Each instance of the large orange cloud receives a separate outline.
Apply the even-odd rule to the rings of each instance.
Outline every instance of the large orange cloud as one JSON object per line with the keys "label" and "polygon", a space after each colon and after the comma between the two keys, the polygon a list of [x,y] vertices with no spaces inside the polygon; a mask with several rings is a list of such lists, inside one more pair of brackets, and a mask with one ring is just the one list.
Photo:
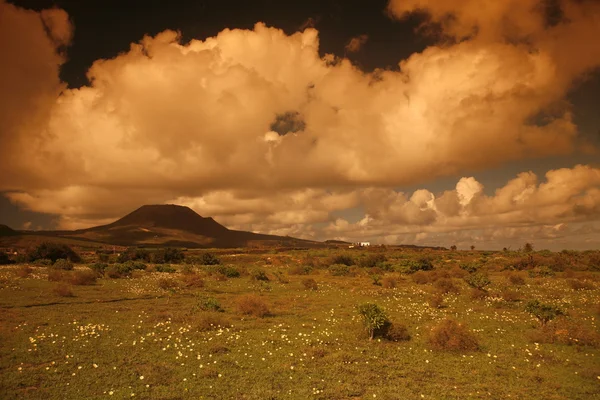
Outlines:
{"label": "large orange cloud", "polygon": [[[0,71],[1,83],[12,90],[0,92],[1,176],[0,187],[13,201],[31,210],[59,214],[65,227],[77,227],[120,215],[143,203],[184,202],[233,224],[252,224],[261,219],[260,229],[317,232],[310,224],[331,222],[331,213],[363,204],[374,222],[387,218],[409,226],[438,226],[440,218],[461,218],[465,204],[476,208],[479,200],[476,182],[464,180],[456,191],[435,199],[425,190],[408,197],[392,191],[393,186],[426,182],[436,177],[458,175],[463,171],[499,165],[514,160],[573,152],[580,142],[565,97],[572,84],[600,64],[600,50],[589,44],[591,35],[599,33],[599,8],[587,2],[563,1],[563,19],[549,26],[534,6],[539,2],[486,2],[482,13],[471,13],[473,2],[414,1],[390,1],[389,10],[398,17],[422,8],[457,42],[432,46],[399,62],[400,70],[368,73],[333,55],[319,56],[318,32],[311,28],[290,35],[259,23],[251,30],[224,30],[214,37],[182,43],[178,32],[166,31],[132,44],[129,51],[108,60],[97,60],[88,71],[89,85],[67,90],[57,75],[73,31],[65,12],[56,10],[34,13],[1,2],[0,51],[5,56]],[[595,211],[593,191],[565,216]],[[298,120],[279,124],[276,128],[296,126],[288,132],[274,132],[274,123],[289,115]],[[322,203],[333,195],[344,199],[340,202]],[[289,201],[289,193],[297,194],[297,202]],[[530,187],[521,181],[517,189]]]}

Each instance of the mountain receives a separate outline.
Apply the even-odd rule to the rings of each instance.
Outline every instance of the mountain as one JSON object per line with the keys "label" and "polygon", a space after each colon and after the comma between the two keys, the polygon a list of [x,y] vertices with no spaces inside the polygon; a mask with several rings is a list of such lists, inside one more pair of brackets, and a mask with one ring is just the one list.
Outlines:
{"label": "mountain", "polygon": [[73,231],[45,231],[45,235],[98,242],[112,245],[129,246],[177,246],[194,248],[199,247],[231,247],[264,246],[307,247],[319,246],[319,243],[295,238],[261,234],[249,232],[230,230],[209,217],[203,217],[198,214],[188,207],[169,204],[167,205],[145,205],[116,221],[110,224],[91,228]]}
{"label": "mountain", "polygon": [[14,236],[19,235],[19,233],[6,225],[0,224],[0,237],[7,236]]}

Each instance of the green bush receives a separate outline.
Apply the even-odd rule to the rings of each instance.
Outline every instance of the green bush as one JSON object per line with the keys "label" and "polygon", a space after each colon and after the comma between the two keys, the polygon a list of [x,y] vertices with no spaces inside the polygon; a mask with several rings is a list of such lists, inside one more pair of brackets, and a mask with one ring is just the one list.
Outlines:
{"label": "green bush", "polygon": [[470,286],[476,289],[481,290],[486,290],[484,289],[492,283],[487,274],[482,273],[474,273],[465,277],[465,282]]}
{"label": "green bush", "polygon": [[216,272],[220,273],[228,278],[235,278],[240,276],[241,275],[240,271],[236,268],[232,266],[228,265],[220,265],[220,266],[216,268]]}
{"label": "green bush", "polygon": [[170,265],[168,264],[157,264],[159,265],[155,265],[155,271],[158,272],[168,273],[172,273],[176,272],[176,269]]}
{"label": "green bush", "polygon": [[51,267],[54,269],[67,270],[73,270],[74,266],[73,267],[73,263],[66,259],[57,259]]}
{"label": "green bush", "polygon": [[250,272],[251,279],[259,281],[269,281],[269,279],[267,275],[264,270],[258,269],[256,269]]}
{"label": "green bush", "polygon": [[354,260],[350,255],[344,254],[339,254],[341,255],[334,256],[331,261],[331,264],[337,264],[341,265],[350,266],[355,265],[355,261]]}
{"label": "green bush", "polygon": [[92,264],[88,267],[92,270],[101,275],[103,275],[105,271],[108,267],[108,265],[107,263],[99,262],[97,263]]}
{"label": "green bush", "polygon": [[155,251],[150,254],[150,262],[157,264],[162,264],[167,263],[178,264],[184,261],[185,255],[182,250],[168,247],[163,249],[159,249]]}
{"label": "green bush", "polygon": [[81,260],[80,256],[73,250],[68,245],[51,242],[43,242],[34,249],[29,250],[27,253],[27,258],[30,263],[40,259],[50,259],[53,263],[60,259],[65,259],[74,262],[80,262]]}
{"label": "green bush", "polygon": [[546,325],[550,321],[559,316],[565,315],[564,311],[560,308],[556,306],[542,303],[538,300],[532,300],[527,303],[525,307],[525,311],[531,314],[537,318],[540,322],[542,326]]}
{"label": "green bush", "polygon": [[105,275],[108,277],[113,279],[125,277],[129,277],[134,268],[129,264],[122,264],[116,263],[118,264],[113,264],[109,266],[105,270]]}
{"label": "green bush", "polygon": [[378,254],[371,254],[367,256],[362,258],[358,260],[358,265],[363,268],[368,268],[379,267],[383,265],[387,260],[384,254],[380,253],[376,253]]}
{"label": "green bush", "polygon": [[462,263],[459,265],[460,269],[461,269],[469,273],[475,273],[480,267],[481,266],[477,263]]}
{"label": "green bush", "polygon": [[373,303],[364,303],[357,306],[357,311],[361,318],[362,318],[363,324],[369,336],[369,339],[372,340],[376,335],[379,332],[385,327],[390,324],[389,320],[383,309],[377,305]]}
{"label": "green bush", "polygon": [[204,265],[217,265],[221,264],[221,260],[215,255],[213,253],[207,252],[202,255],[201,260],[201,264]]}
{"label": "green bush", "polygon": [[220,302],[216,299],[212,297],[203,297],[199,299],[197,304],[197,308],[203,311],[211,311],[222,312],[224,311],[221,306]]}
{"label": "green bush", "polygon": [[140,261],[150,262],[151,258],[150,252],[147,249],[131,248],[124,252],[119,254],[117,258],[117,263],[125,263],[128,261],[135,261],[142,260]]}
{"label": "green bush", "polygon": [[415,260],[404,260],[404,272],[409,273],[414,273],[418,271],[429,271],[435,269],[430,259],[426,257],[422,257]]}
{"label": "green bush", "polygon": [[347,265],[341,264],[334,264],[330,266],[329,266],[328,270],[332,276],[346,276],[350,275],[350,269]]}

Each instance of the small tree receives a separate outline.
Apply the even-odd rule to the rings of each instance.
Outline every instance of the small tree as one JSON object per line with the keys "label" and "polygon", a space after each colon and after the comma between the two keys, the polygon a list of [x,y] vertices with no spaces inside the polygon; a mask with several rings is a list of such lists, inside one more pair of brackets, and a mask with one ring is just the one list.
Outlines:
{"label": "small tree", "polygon": [[378,330],[382,330],[385,326],[390,324],[389,320],[383,309],[377,305],[372,303],[363,303],[357,307],[357,311],[362,318],[365,327],[369,336],[369,340],[372,340]]}
{"label": "small tree", "polygon": [[207,253],[203,253],[202,256],[201,261],[202,265],[217,265],[221,264],[221,262],[219,258],[212,253],[208,252]]}
{"label": "small tree", "polygon": [[449,248],[453,251],[456,251],[457,250],[457,246],[455,245],[453,245]]}
{"label": "small tree", "polygon": [[471,251],[475,250],[475,246],[473,245],[470,246]]}
{"label": "small tree", "polygon": [[79,255],[67,245],[51,242],[43,242],[34,249],[28,251],[27,256],[28,261],[31,262],[42,259],[46,259],[51,260],[53,264],[59,259],[66,259],[72,262],[77,262],[81,261]]}
{"label": "small tree", "polygon": [[523,252],[529,253],[533,252],[534,248],[533,244],[529,243],[525,243],[525,245],[523,247]]}
{"label": "small tree", "polygon": [[470,286],[476,289],[485,291],[485,288],[491,284],[491,281],[487,275],[483,273],[477,273],[477,272],[468,275],[465,279],[466,283]]}
{"label": "small tree", "polygon": [[560,308],[556,306],[542,303],[537,300],[532,300],[534,301],[530,301],[526,304],[525,311],[526,311],[536,317],[540,322],[543,327],[546,323],[561,315],[565,315],[564,311]]}

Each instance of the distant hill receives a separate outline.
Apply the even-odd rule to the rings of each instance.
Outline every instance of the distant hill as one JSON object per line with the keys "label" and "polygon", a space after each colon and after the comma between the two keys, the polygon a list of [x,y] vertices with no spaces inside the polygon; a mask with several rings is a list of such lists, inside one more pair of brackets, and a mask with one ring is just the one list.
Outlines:
{"label": "distant hill", "polygon": [[280,247],[312,247],[324,245],[318,242],[286,237],[231,230],[218,223],[213,218],[201,216],[187,206],[170,205],[145,205],[116,221],[111,224],[73,231],[54,231],[36,232],[46,236],[50,236],[88,241],[121,246],[167,246],[197,248],[202,247],[230,248],[237,247]]}
{"label": "distant hill", "polygon": [[6,225],[0,224],[0,237],[9,236],[15,236],[21,234]]}

